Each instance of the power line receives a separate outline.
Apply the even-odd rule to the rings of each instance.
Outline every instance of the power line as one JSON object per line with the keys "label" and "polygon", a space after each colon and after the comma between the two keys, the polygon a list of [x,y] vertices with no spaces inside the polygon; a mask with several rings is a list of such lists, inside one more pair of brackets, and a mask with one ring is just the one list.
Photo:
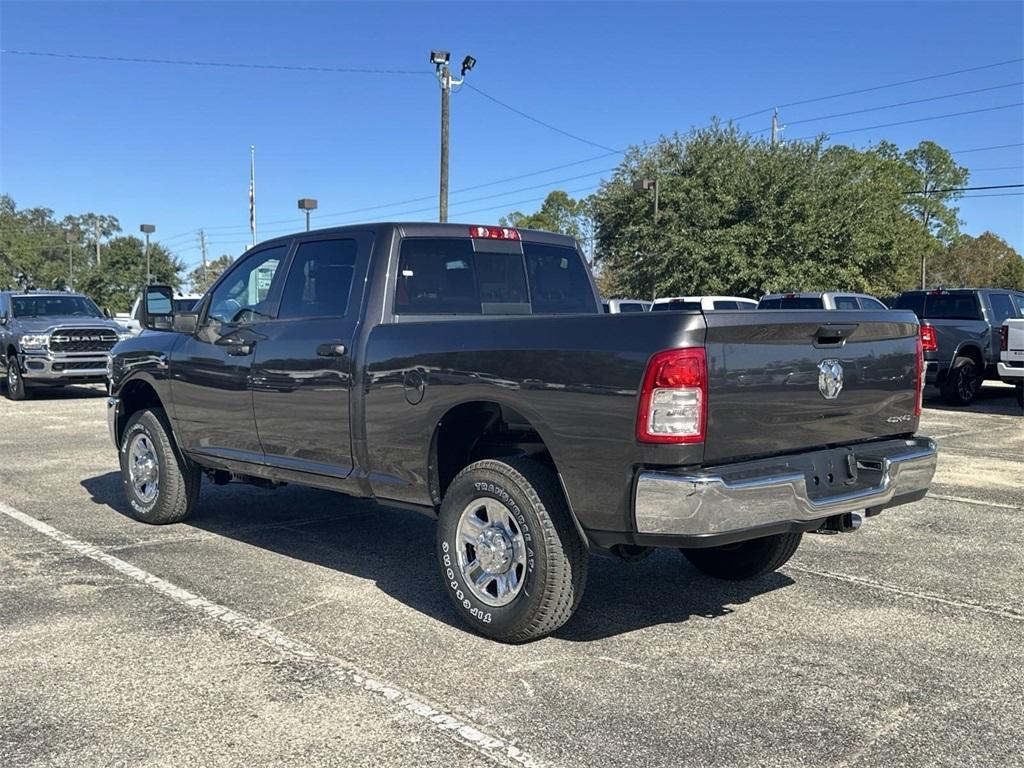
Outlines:
{"label": "power line", "polygon": [[1016,165],[1014,166],[1004,166],[992,167],[972,168],[969,169],[971,173],[985,172],[990,171],[1011,170],[1024,169],[1024,165]]}
{"label": "power line", "polygon": [[801,105],[854,95],[910,84],[948,77],[956,75],[998,67],[1021,62],[1024,58],[1017,58],[984,65],[926,76],[858,89],[776,105],[730,119],[735,121],[770,112],[775,108],[783,108]]}
{"label": "power line", "polygon": [[504,108],[524,118],[569,138],[573,139],[577,141],[609,152],[622,154],[625,150],[617,150],[609,147],[589,140],[561,129],[512,106],[485,92],[481,89],[469,83],[465,83],[464,86]]}
{"label": "power line", "polygon": [[1024,142],[1017,142],[1008,144],[996,145],[952,151],[949,154],[961,154],[1009,148],[1024,146]]}
{"label": "power line", "polygon": [[1024,187],[1024,183],[1016,184],[991,185],[983,186],[961,187],[929,190],[925,191],[919,190],[913,190],[906,193],[911,194],[927,195],[940,193],[961,192],[965,191],[1019,188]]}
{"label": "power line", "polygon": [[974,195],[965,195],[962,199],[970,199],[990,197],[1024,196],[1024,192],[1009,192],[1007,193],[990,193]]}
{"label": "power line", "polygon": [[[891,104],[839,113],[808,118],[792,121],[786,121],[785,127],[811,122],[877,111],[910,105],[940,100],[1003,89],[1016,86],[1024,85],[1024,81],[1020,81],[1002,85],[965,91],[920,99],[909,100]],[[770,128],[764,128],[754,132],[755,135],[766,132]]]}
{"label": "power line", "polygon": [[[822,133],[829,137],[863,131],[923,122],[960,116],[994,111],[1022,106],[1024,102],[1017,102],[1009,104],[926,117],[882,124]],[[820,134],[796,138],[789,141],[805,141],[817,138]]]}
{"label": "power line", "polygon": [[139,57],[127,57],[18,50],[5,50],[0,50],[0,54],[4,54],[67,59],[119,62],[120,63],[137,63],[207,67],[312,72],[359,74],[420,75],[433,74],[425,70],[409,70],[366,68],[352,68],[294,65],[284,65],[232,62],[216,62],[196,60],[163,59]]}

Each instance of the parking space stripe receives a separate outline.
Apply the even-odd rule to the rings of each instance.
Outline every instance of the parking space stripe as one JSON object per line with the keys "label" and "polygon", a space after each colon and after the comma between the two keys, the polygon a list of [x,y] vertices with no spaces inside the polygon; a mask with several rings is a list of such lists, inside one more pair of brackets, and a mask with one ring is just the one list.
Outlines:
{"label": "parking space stripe", "polygon": [[791,562],[781,568],[785,570],[789,570],[869,588],[919,600],[936,603],[959,609],[979,612],[1018,622],[1024,622],[1024,611],[1014,607],[991,605],[937,594],[906,589],[893,585],[858,576],[817,570]]}
{"label": "parking space stripe", "polygon": [[938,494],[929,492],[926,497],[931,498],[956,502],[1009,510],[1016,511],[1021,511],[1021,507],[1012,505],[954,496]]}
{"label": "parking space stripe", "polygon": [[73,552],[102,564],[172,600],[254,639],[293,659],[328,666],[340,681],[386,702],[393,707],[414,714],[431,728],[442,732],[458,743],[473,750],[499,765],[540,768],[545,764],[519,747],[488,733],[481,727],[420,695],[365,674],[350,665],[299,640],[289,637],[272,626],[202,597],[116,557],[95,546],[79,540],[0,501],[0,513],[48,537]]}

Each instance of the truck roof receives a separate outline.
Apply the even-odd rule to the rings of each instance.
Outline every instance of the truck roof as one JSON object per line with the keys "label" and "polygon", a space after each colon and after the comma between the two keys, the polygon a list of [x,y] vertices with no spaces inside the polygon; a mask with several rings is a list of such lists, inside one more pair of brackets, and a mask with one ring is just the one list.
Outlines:
{"label": "truck roof", "polygon": [[251,247],[260,247],[286,241],[299,236],[344,234],[349,232],[370,231],[377,233],[394,232],[400,237],[447,237],[470,238],[470,229],[480,226],[486,226],[497,229],[516,230],[521,241],[528,242],[576,247],[576,239],[567,235],[538,230],[490,225],[463,223],[410,222],[392,221],[390,222],[371,222],[305,231],[299,231],[262,241]]}

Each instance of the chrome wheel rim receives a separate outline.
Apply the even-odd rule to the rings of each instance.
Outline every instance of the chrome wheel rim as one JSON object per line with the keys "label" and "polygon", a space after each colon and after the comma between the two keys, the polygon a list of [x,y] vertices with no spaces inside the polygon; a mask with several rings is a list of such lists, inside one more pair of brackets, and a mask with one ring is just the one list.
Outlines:
{"label": "chrome wheel rim", "polygon": [[526,548],[522,530],[507,506],[493,498],[477,498],[466,506],[460,516],[457,531],[457,554],[458,566],[468,588],[478,600],[489,606],[498,607],[511,603],[521,592],[526,573]]}
{"label": "chrome wheel rim", "polygon": [[150,438],[144,434],[138,434],[133,439],[129,449],[128,462],[129,475],[134,492],[142,502],[148,503],[154,500],[159,492],[159,462]]}

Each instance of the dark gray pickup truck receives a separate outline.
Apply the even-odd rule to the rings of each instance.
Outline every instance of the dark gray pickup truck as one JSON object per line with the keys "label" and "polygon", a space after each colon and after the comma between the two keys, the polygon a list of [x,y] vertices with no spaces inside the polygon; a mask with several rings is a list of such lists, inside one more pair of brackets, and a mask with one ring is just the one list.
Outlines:
{"label": "dark gray pickup truck", "polygon": [[542,232],[449,224],[378,224],[303,233],[262,243],[235,261],[190,314],[173,314],[169,289],[147,291],[145,327],[159,330],[119,343],[112,353],[109,419],[129,503],[138,519],[151,523],[181,522],[194,509],[202,475],[215,482],[300,483],[414,509],[437,518],[437,563],[442,585],[465,620],[480,633],[507,642],[525,642],[552,632],[569,618],[582,596],[590,551],[637,559],[656,547],[678,548],[702,572],[725,579],[753,578],[786,563],[806,531],[852,531],[865,515],[922,498],[930,484],[937,454],[933,441],[917,436],[923,367],[917,321],[909,311],[746,311],[604,314],[585,261],[572,238]]}
{"label": "dark gray pickup truck", "polygon": [[0,291],[0,367],[8,400],[25,400],[36,387],[105,382],[107,354],[120,339],[128,335],[122,327],[112,320],[107,319],[91,299],[84,295],[58,291],[33,291]]}
{"label": "dark gray pickup truck", "polygon": [[1005,320],[1024,316],[1024,292],[992,288],[986,289],[946,289],[906,291],[894,301],[894,308],[913,311],[920,320],[926,366],[926,384],[938,386],[944,399],[952,405],[967,406],[972,402],[985,379],[998,379],[997,365],[1000,353],[1000,329]]}

